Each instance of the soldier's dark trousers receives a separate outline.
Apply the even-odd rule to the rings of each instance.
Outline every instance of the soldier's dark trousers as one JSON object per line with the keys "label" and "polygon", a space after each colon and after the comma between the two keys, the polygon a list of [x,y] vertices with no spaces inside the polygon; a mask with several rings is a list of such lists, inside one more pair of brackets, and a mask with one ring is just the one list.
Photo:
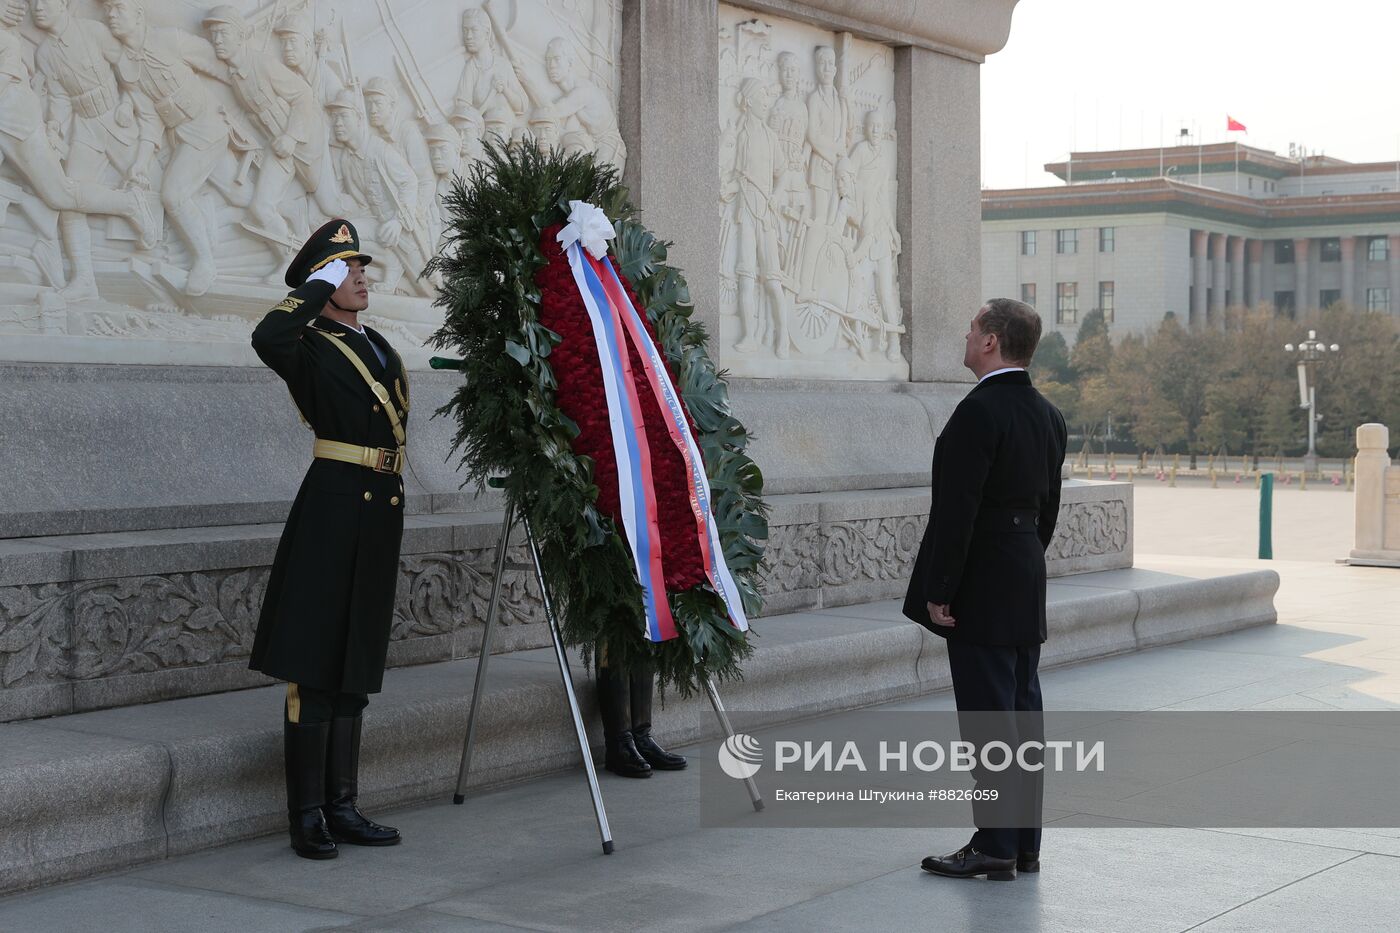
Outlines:
{"label": "soldier's dark trousers", "polygon": [[357,808],[359,755],[363,712],[369,698],[364,694],[331,692],[289,683],[285,714],[285,741],[288,808],[291,843],[296,853],[309,858],[330,858],[336,855],[336,842],[375,846],[392,845],[402,841],[397,830],[377,824],[363,816]]}

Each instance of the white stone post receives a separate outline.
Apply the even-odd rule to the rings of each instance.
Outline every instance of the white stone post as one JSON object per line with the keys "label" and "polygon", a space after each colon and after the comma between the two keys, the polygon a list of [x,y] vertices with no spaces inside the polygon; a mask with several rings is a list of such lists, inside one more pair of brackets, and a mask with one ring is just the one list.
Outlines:
{"label": "white stone post", "polygon": [[[1388,555],[1384,552],[1385,532],[1384,526],[1387,473],[1391,465],[1388,454],[1389,432],[1385,424],[1369,423],[1359,426],[1356,432],[1357,454],[1355,460],[1355,524],[1354,547],[1351,553],[1352,559],[1370,560],[1385,559]],[[1394,559],[1400,559],[1400,552],[1389,556]]]}

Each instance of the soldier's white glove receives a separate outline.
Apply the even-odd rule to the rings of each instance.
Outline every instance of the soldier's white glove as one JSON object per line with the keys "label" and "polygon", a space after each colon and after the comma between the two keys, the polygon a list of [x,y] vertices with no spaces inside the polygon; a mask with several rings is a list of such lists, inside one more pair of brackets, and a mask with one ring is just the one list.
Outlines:
{"label": "soldier's white glove", "polygon": [[327,264],[309,276],[306,282],[317,281],[324,281],[338,289],[347,277],[349,273],[349,265],[342,259],[336,259]]}

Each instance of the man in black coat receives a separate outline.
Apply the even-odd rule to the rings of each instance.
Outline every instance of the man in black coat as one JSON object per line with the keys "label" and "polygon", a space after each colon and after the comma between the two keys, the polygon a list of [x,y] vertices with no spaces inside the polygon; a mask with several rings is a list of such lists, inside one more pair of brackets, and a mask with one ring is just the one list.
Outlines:
{"label": "man in black coat", "polygon": [[[1053,539],[1068,432],[1062,414],[1034,389],[1026,371],[1042,333],[1040,318],[1031,306],[1011,299],[993,299],[977,312],[966,338],[964,364],[980,380],[956,408],[936,442],[932,468],[932,508],[903,609],[905,615],[945,639],[963,736],[968,741],[1000,739],[1017,748],[1021,742],[1044,739],[1039,722],[1042,705],[1037,669],[1041,644],[1046,640],[1046,550]],[[921,867],[938,875],[1009,880],[1019,871],[1039,871],[1040,773],[1013,770],[1001,776],[974,769],[979,788],[1002,788],[1001,820],[992,817],[987,806],[973,808],[979,828],[967,846],[951,855],[925,858]],[[1018,812],[1034,812],[1033,824],[1019,829],[983,825],[1005,820],[1007,789],[1020,804]]]}
{"label": "man in black coat", "polygon": [[379,333],[359,325],[357,315],[369,305],[364,268],[372,259],[359,251],[358,234],[349,222],[337,218],[315,232],[289,266],[284,281],[294,290],[257,325],[251,342],[259,357],[285,381],[303,420],[314,431],[313,459],[292,507],[273,563],[249,667],[288,682],[284,731],[289,822],[292,848],[305,858],[332,858],[338,842],[362,845],[392,845],[401,841],[398,831],[367,820],[356,807],[362,713],[369,695],[381,689],[398,575],[404,504],[403,470],[409,393],[403,362]]}

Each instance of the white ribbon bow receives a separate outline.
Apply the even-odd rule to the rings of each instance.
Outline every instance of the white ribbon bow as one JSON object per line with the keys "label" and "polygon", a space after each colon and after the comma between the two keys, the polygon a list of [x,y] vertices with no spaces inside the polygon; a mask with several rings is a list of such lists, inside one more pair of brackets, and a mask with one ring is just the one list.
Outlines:
{"label": "white ribbon bow", "polygon": [[566,251],[574,242],[579,241],[594,259],[601,259],[606,255],[608,247],[607,241],[615,236],[615,231],[611,222],[603,211],[594,205],[580,200],[570,200],[569,223],[558,232],[556,239]]}

